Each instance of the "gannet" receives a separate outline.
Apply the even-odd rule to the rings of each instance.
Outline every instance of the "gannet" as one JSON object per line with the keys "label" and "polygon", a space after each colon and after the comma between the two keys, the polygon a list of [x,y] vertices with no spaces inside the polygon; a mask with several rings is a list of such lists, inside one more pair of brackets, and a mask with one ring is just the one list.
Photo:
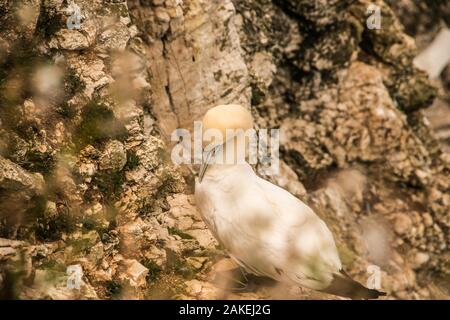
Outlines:
{"label": "gannet", "polygon": [[[231,258],[248,273],[269,278],[291,285],[300,286],[340,296],[356,299],[372,299],[385,294],[376,290],[368,289],[350,278],[343,270],[332,233],[321,219],[304,203],[287,191],[259,177],[245,160],[245,154],[236,154],[232,163],[217,161],[216,156],[218,150],[232,148],[237,149],[235,145],[240,139],[231,139],[223,138],[224,143],[218,144],[209,150],[195,185],[195,193],[196,203],[202,217],[212,233],[218,241],[229,253]],[[212,129],[222,133],[232,129],[248,130],[253,128],[253,120],[249,111],[240,105],[220,105],[209,110],[203,118],[203,132]]]}

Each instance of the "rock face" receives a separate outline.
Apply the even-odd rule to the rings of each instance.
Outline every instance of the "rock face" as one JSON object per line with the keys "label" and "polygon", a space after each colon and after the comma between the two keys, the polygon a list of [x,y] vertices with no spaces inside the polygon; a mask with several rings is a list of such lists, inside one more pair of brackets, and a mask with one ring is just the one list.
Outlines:
{"label": "rock face", "polygon": [[247,67],[242,57],[238,32],[234,22],[235,8],[230,0],[194,1],[175,1],[169,0],[157,2],[128,1],[131,14],[142,33],[142,37],[148,44],[146,55],[151,75],[151,84],[156,118],[163,119],[159,127],[168,137],[175,128],[185,128],[189,129],[193,126],[192,119],[199,119],[210,108],[218,104],[235,103],[248,104],[250,96]]}
{"label": "rock face", "polygon": [[[372,265],[380,267],[382,288],[391,299],[449,298],[450,157],[431,130],[449,124],[428,110],[437,94],[445,109],[449,100],[449,66],[438,82],[432,84],[425,73],[414,66],[413,60],[419,50],[428,44],[439,27],[442,9],[423,1],[376,1],[382,13],[382,29],[373,31],[366,26],[367,8],[372,1],[216,0],[78,1],[80,26],[70,29],[67,20],[78,15],[64,0],[0,2],[0,298],[54,299],[263,298],[331,299],[335,297],[305,289],[259,284],[253,293],[237,294],[225,291],[216,283],[219,272],[235,267],[210,233],[197,212],[193,195],[194,167],[176,167],[170,160],[170,137],[175,128],[190,130],[212,105],[237,102],[250,107],[258,128],[280,128],[280,175],[265,177],[310,204],[332,229],[346,270],[365,285]],[[79,286],[67,286],[73,270],[80,274]],[[411,20],[411,12],[420,19]]]}

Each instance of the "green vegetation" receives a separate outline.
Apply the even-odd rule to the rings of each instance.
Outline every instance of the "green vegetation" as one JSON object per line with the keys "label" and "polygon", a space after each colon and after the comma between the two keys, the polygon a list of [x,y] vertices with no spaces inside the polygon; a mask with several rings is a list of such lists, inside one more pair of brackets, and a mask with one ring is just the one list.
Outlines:
{"label": "green vegetation", "polygon": [[104,224],[99,218],[100,217],[92,216],[86,216],[81,219],[81,222],[83,226],[82,229],[83,233],[84,232],[94,231],[93,230],[97,231],[101,238],[103,234],[109,231],[109,227]]}
{"label": "green vegetation", "polygon": [[136,153],[131,151],[128,151],[127,154],[127,163],[124,169],[125,171],[130,170],[132,170],[139,166],[140,162],[140,160]]}
{"label": "green vegetation", "polygon": [[76,74],[75,70],[68,68],[66,71],[64,81],[65,87],[65,91],[69,98],[74,96],[77,92],[83,91],[86,87],[86,86],[85,82],[80,79]]}
{"label": "green vegetation", "polygon": [[79,151],[88,144],[96,145],[108,139],[117,139],[123,141],[127,135],[127,131],[123,124],[114,117],[113,111],[97,99],[94,99],[85,106],[82,113],[82,121],[75,130],[73,141],[75,145],[75,151]]}
{"label": "green vegetation", "polygon": [[64,101],[64,102],[59,105],[56,109],[56,112],[61,116],[64,118],[68,119],[72,119],[76,114],[76,112],[67,102],[67,100]]}
{"label": "green vegetation", "polygon": [[113,281],[108,281],[106,284],[106,294],[107,298],[112,299],[116,299],[120,298],[120,296],[122,289],[122,285],[117,281],[111,280]]}
{"label": "green vegetation", "polygon": [[63,102],[56,108],[56,112],[63,117],[68,119],[72,119],[76,114],[76,110],[69,105],[68,102],[71,98],[75,96],[78,92],[82,92],[86,87],[85,82],[80,79],[76,74],[75,70],[69,68],[65,71],[64,84],[64,95]]}
{"label": "green vegetation", "polygon": [[172,227],[168,227],[168,230],[169,234],[173,235],[177,235],[181,237],[183,239],[194,239],[193,237],[186,233],[176,228]]}
{"label": "green vegetation", "polygon": [[34,221],[34,230],[37,240],[42,241],[51,241],[60,240],[62,233],[70,233],[75,231],[77,221],[68,208],[65,209],[54,216],[47,216],[45,209],[46,200],[42,198],[42,199],[37,201],[37,205],[33,212],[32,216]]}
{"label": "green vegetation", "polygon": [[158,190],[156,195],[155,198],[159,199],[164,197],[165,199],[168,194],[177,192],[178,183],[176,174],[172,171],[165,169],[167,170],[163,170],[159,177],[159,178],[162,182],[161,186]]}
{"label": "green vegetation", "polygon": [[40,7],[40,12],[37,23],[36,30],[37,35],[47,39],[53,35],[64,26],[64,20],[62,14],[57,12],[54,8],[48,8],[44,5],[45,3]]}
{"label": "green vegetation", "polygon": [[66,272],[67,268],[67,266],[55,260],[47,260],[43,262],[42,262],[38,269],[44,269],[51,270],[59,272]]}
{"label": "green vegetation", "polygon": [[159,278],[162,271],[163,271],[161,267],[157,265],[154,261],[146,259],[142,263],[142,265],[146,267],[149,271],[146,278],[147,283],[153,283]]}
{"label": "green vegetation", "polygon": [[124,172],[100,172],[94,177],[93,182],[97,185],[99,189],[106,198],[107,201],[111,201],[116,199],[119,195],[122,190],[123,185],[125,181]]}
{"label": "green vegetation", "polygon": [[89,253],[91,248],[100,240],[98,233],[95,231],[90,231],[86,233],[84,233],[79,237],[73,238],[69,238],[66,242],[67,246],[71,246],[73,249],[72,254],[75,256],[79,255],[83,255]]}
{"label": "green vegetation", "polygon": [[169,251],[167,253],[167,263],[168,269],[172,271],[176,274],[184,278],[185,279],[193,279],[196,273],[194,269],[188,264],[184,258],[173,252]]}
{"label": "green vegetation", "polygon": [[44,174],[48,174],[54,169],[56,162],[54,158],[51,154],[47,153],[43,153],[36,150],[29,150],[26,154],[26,161],[20,164],[26,169],[33,172],[39,172]]}
{"label": "green vegetation", "polygon": [[173,299],[180,295],[185,294],[186,290],[185,284],[183,278],[172,273],[163,273],[158,280],[154,284],[150,286],[145,295],[145,299]]}
{"label": "green vegetation", "polygon": [[264,100],[265,96],[263,92],[255,85],[252,85],[251,90],[252,88],[251,105],[254,106],[259,105]]}

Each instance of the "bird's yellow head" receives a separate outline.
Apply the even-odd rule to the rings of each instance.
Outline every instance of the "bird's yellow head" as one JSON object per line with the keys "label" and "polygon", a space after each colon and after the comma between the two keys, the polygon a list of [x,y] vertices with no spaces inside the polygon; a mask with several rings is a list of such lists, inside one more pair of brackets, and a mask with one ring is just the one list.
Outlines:
{"label": "bird's yellow head", "polygon": [[203,129],[203,143],[205,154],[204,162],[206,162],[205,171],[208,164],[235,164],[244,159],[248,151],[248,146],[250,138],[253,133],[253,119],[251,114],[245,107],[238,105],[220,105],[208,110],[202,121]]}
{"label": "bird's yellow head", "polygon": [[203,119],[203,131],[204,133],[210,130],[215,130],[221,133],[223,137],[223,141],[226,141],[227,134],[227,130],[243,130],[245,131],[253,128],[253,119],[251,113],[247,109],[242,106],[238,105],[220,105],[210,109],[205,115]]}
{"label": "bird's yellow head", "polygon": [[237,149],[238,145],[238,142],[248,143],[249,130],[253,130],[253,119],[251,114],[245,107],[238,105],[219,105],[209,110],[205,115],[202,122],[203,126],[203,144],[206,150],[210,147],[219,145],[228,146],[233,143]]}

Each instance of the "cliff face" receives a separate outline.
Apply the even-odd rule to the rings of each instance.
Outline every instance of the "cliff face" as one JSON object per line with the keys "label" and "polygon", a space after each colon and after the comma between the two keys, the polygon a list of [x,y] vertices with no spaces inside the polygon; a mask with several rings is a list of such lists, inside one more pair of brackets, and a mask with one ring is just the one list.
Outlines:
{"label": "cliff face", "polygon": [[[238,103],[250,106],[258,128],[281,128],[281,175],[268,178],[310,204],[332,229],[346,270],[365,284],[369,265],[380,266],[382,286],[390,298],[449,298],[450,157],[437,141],[424,113],[438,93],[425,74],[412,65],[417,52],[413,36],[425,40],[422,29],[411,29],[405,9],[414,10],[421,17],[429,11],[437,12],[434,5],[414,6],[413,1],[376,1],[382,12],[382,28],[370,31],[366,26],[368,1],[221,0],[75,1],[81,10],[80,28],[70,28],[66,21],[75,14],[66,0],[0,2],[0,297],[5,298],[219,298],[334,298],[308,290],[260,284],[250,293],[230,293],[211,283],[219,272],[230,268],[230,262],[198,216],[192,194],[195,168],[175,167],[170,160],[170,135],[176,127],[191,130],[207,109],[221,103]],[[72,289],[66,285],[72,270],[82,270],[81,289]],[[438,91],[449,95],[445,71]]]}

